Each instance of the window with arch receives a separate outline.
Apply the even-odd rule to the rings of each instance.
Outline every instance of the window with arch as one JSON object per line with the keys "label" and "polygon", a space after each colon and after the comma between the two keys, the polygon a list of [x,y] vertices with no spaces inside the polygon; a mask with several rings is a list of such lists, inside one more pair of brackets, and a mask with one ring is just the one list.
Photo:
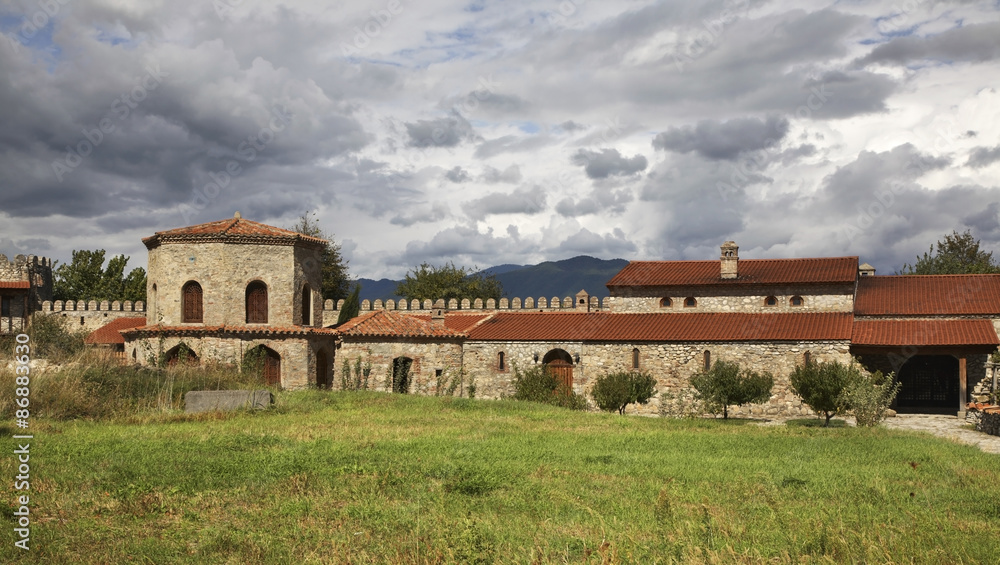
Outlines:
{"label": "window with arch", "polygon": [[684,301],[684,306],[687,307],[694,307],[698,304],[697,303],[696,299],[693,297],[687,297]]}
{"label": "window with arch", "polygon": [[640,369],[640,353],[638,348],[633,348],[632,353],[632,369]]}
{"label": "window with arch", "polygon": [[149,312],[151,313],[153,318],[157,315],[155,314],[157,307],[156,296],[157,298],[157,286],[154,282],[151,287],[151,292],[148,307]]}
{"label": "window with arch", "polygon": [[182,286],[182,323],[203,323],[203,293],[201,285],[195,281],[189,281]]}
{"label": "window with arch", "polygon": [[803,356],[804,360],[804,364],[807,366],[811,363],[812,359],[811,358],[811,353],[810,351],[806,351]]}
{"label": "window with arch", "polygon": [[301,303],[302,307],[302,314],[301,325],[306,326],[310,326],[311,324],[312,310],[311,293],[309,285],[305,284],[302,289]]}
{"label": "window with arch", "polygon": [[803,305],[804,301],[802,297],[797,295],[793,296],[790,300],[790,305],[794,307],[798,307]]}
{"label": "window with arch", "polygon": [[246,289],[246,323],[268,323],[268,297],[266,284],[259,280],[249,283]]}
{"label": "window with arch", "polygon": [[662,308],[668,308],[672,307],[672,301],[669,297],[665,297],[660,300],[659,305]]}
{"label": "window with arch", "polygon": [[704,371],[708,372],[711,368],[711,354],[709,350],[705,350],[703,354],[703,361]]}
{"label": "window with arch", "polygon": [[769,296],[767,297],[766,297],[764,302],[765,306],[772,307],[777,305],[778,303],[777,298],[773,296]]}
{"label": "window with arch", "polygon": [[505,371],[506,369],[505,357],[505,353],[501,351],[498,353],[497,364],[497,369],[500,371]]}

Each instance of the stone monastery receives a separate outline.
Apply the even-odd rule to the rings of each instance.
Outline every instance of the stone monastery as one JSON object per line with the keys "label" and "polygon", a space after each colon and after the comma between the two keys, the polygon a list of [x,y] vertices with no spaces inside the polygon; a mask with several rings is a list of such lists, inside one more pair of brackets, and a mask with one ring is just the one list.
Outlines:
{"label": "stone monastery", "polygon": [[[260,355],[268,383],[287,388],[340,386],[342,365],[362,363],[371,388],[434,395],[443,381],[461,376],[463,387],[475,382],[478,398],[497,398],[513,392],[514,369],[544,364],[579,393],[587,394],[596,376],[616,370],[642,370],[656,377],[659,392],[690,394],[689,378],[720,358],[774,374],[776,383],[769,403],[742,408],[748,414],[812,414],[789,389],[788,375],[805,361],[861,361],[868,369],[894,373],[903,386],[894,406],[900,411],[964,413],[966,402],[986,396],[996,389],[996,372],[988,357],[1000,344],[1000,275],[876,276],[874,268],[855,257],[784,259],[740,259],[736,243],[724,242],[718,261],[632,261],[607,283],[611,296],[601,302],[581,291],[575,298],[483,300],[363,303],[360,316],[334,328],[341,304],[321,300],[320,257],[326,241],[240,218],[234,218],[160,232],[142,240],[148,250],[148,304],[119,305],[49,302],[25,284],[0,281],[5,320],[27,311],[34,300],[43,314],[63,316],[86,327],[90,318],[109,323],[90,337],[119,343],[126,357],[142,365],[183,356],[204,362],[238,363],[251,351]],[[656,412],[658,399],[632,410]]]}

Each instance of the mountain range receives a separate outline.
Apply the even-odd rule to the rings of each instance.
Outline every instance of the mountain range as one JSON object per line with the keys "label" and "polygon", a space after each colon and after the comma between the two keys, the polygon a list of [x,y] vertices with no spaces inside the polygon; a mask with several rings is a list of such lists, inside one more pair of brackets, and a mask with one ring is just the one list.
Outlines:
{"label": "mountain range", "polygon": [[[558,261],[548,261],[534,265],[525,265],[503,264],[479,271],[485,275],[494,275],[502,283],[506,298],[544,297],[548,299],[554,296],[561,298],[574,295],[581,290],[586,290],[590,295],[603,298],[608,296],[609,292],[605,284],[629,262],[623,259],[603,260],[588,256],[578,256],[569,259]],[[361,285],[361,300],[389,299],[398,300],[402,298],[394,294],[398,280],[383,279],[377,280],[361,278],[357,280]]]}

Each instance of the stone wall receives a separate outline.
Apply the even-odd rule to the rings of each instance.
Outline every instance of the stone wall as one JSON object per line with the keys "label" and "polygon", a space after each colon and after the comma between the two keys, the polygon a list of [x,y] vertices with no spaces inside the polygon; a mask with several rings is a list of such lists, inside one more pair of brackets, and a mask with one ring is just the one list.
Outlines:
{"label": "stone wall", "polygon": [[[790,390],[788,378],[794,367],[804,362],[804,354],[808,351],[813,361],[850,361],[849,341],[787,342],[745,342],[655,343],[505,342],[466,342],[464,354],[466,371],[477,383],[478,397],[495,398],[513,393],[514,366],[525,368],[535,364],[535,354],[541,360],[549,350],[558,348],[566,351],[572,356],[580,355],[580,362],[575,365],[573,387],[575,392],[585,395],[591,403],[589,393],[595,379],[602,374],[620,370],[632,370],[632,348],[639,349],[640,370],[649,373],[657,379],[657,393],[668,392],[681,394],[690,389],[689,379],[704,369],[704,352],[709,351],[711,363],[720,359],[739,362],[744,367],[771,372],[775,378],[773,393],[769,403],[732,409],[730,413],[754,415],[811,415],[812,411]],[[628,413],[657,414],[659,409],[659,397],[644,406],[629,406]],[[505,354],[506,370],[498,370],[498,358],[501,351]]]}
{"label": "stone wall", "polygon": [[181,325],[181,290],[184,284],[192,280],[201,284],[203,295],[204,325],[246,325],[246,287],[253,281],[262,281],[268,289],[268,326],[296,326],[302,322],[302,286],[308,282],[313,298],[314,322],[322,323],[321,294],[320,251],[316,249],[279,245],[232,244],[212,242],[207,243],[164,243],[149,251],[147,290],[150,324]]}
{"label": "stone wall", "polygon": [[[532,297],[524,298],[516,297],[514,298],[503,298],[498,301],[491,299],[484,301],[480,299],[425,300],[399,301],[391,300],[362,300],[360,307],[360,313],[375,310],[390,310],[408,313],[427,315],[435,308],[445,308],[452,310],[468,311],[489,313],[500,310],[565,311],[599,311],[608,309],[608,297],[603,302],[597,297],[587,297],[585,305],[575,304],[573,297],[558,298]],[[345,301],[341,299],[336,302],[327,299],[323,304],[324,318],[331,323],[335,322]]]}
{"label": "stone wall", "polygon": [[0,254],[0,281],[28,281],[31,287],[29,309],[33,311],[37,310],[45,300],[52,300],[53,285],[52,264],[51,259],[29,255],[16,255],[13,261],[9,260],[6,255]]}
{"label": "stone wall", "polygon": [[336,352],[333,375],[333,388],[340,388],[343,371],[343,364],[345,359],[352,367],[356,359],[361,359],[363,364],[371,362],[371,372],[369,376],[369,389],[374,390],[391,391],[391,370],[393,358],[408,357],[413,360],[410,371],[410,385],[409,392],[416,394],[432,395],[436,393],[436,386],[439,379],[436,374],[438,370],[442,371],[442,377],[457,378],[461,372],[463,355],[461,343],[457,340],[442,340],[424,341],[397,339],[370,340],[350,338],[342,342]]}
{"label": "stone wall", "polygon": [[[765,286],[753,285],[705,286],[694,287],[620,287],[612,290],[612,295],[607,302],[611,311],[616,312],[795,312],[853,312],[854,286],[835,285]],[[792,296],[800,296],[803,300],[802,306],[791,306]],[[686,297],[695,297],[696,307],[685,307]],[[772,295],[776,300],[775,306],[767,306],[764,300]],[[672,305],[661,308],[662,298],[670,298]]]}
{"label": "stone wall", "polygon": [[130,317],[146,317],[146,308],[144,302],[118,301],[71,301],[44,301],[40,311],[35,313],[36,316],[43,315],[53,317],[62,320],[67,330],[74,332],[80,331],[90,333],[116,319]]}

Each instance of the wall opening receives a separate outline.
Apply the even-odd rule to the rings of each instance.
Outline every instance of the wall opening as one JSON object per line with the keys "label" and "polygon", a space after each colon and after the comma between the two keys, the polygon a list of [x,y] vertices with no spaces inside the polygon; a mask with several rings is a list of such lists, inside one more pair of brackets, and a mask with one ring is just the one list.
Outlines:
{"label": "wall opening", "polygon": [[301,304],[302,309],[301,316],[301,325],[306,326],[311,326],[312,312],[312,306],[311,293],[309,285],[305,284],[302,289]]}
{"label": "wall opening", "polygon": [[259,280],[248,283],[245,294],[246,324],[255,323],[266,324],[268,321],[268,294],[266,284]]}
{"label": "wall opening", "polygon": [[316,387],[322,389],[327,389],[331,387],[330,370],[330,366],[325,349],[320,349],[316,355]]}
{"label": "wall opening", "polygon": [[182,323],[203,323],[203,293],[201,285],[194,281],[189,281],[182,286]]}
{"label": "wall opening", "polygon": [[573,382],[573,358],[569,353],[562,349],[554,349],[547,352],[543,358],[543,363],[545,367],[556,379],[560,386],[564,387],[568,390],[572,390]]}
{"label": "wall opening", "polygon": [[640,368],[640,353],[638,348],[633,348],[632,353],[632,369],[636,369],[636,370]]}
{"label": "wall opening", "polygon": [[413,359],[406,357],[398,357],[393,359],[392,364],[392,392],[404,394],[409,392],[410,385],[412,378],[411,371]]}

